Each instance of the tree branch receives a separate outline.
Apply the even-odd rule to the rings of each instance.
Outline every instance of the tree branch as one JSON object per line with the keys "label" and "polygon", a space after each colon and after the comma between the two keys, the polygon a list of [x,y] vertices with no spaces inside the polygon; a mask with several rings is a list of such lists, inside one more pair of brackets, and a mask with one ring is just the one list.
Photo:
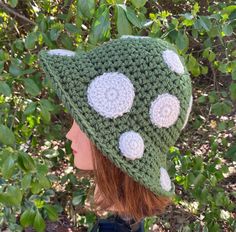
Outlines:
{"label": "tree branch", "polygon": [[0,8],[1,8],[5,11],[9,13],[9,14],[19,18],[24,21],[32,25],[36,25],[36,23],[30,20],[24,16],[20,14],[13,9],[9,7],[0,0]]}

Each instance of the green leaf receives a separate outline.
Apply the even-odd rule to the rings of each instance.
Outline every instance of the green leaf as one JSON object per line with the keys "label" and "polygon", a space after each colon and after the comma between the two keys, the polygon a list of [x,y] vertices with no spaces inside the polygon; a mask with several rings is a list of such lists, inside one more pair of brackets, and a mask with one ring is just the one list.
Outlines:
{"label": "green leaf", "polygon": [[235,101],[236,99],[236,83],[231,83],[229,88],[230,92],[230,96],[233,101]]}
{"label": "green leaf", "polygon": [[232,69],[232,79],[235,80],[236,80],[236,67]]}
{"label": "green leaf", "polygon": [[0,202],[8,206],[19,206],[21,204],[22,198],[23,195],[21,190],[17,187],[13,186],[9,186],[6,192],[2,193],[1,191],[0,196]]}
{"label": "green leaf", "polygon": [[20,76],[22,74],[22,70],[20,66],[17,64],[13,62],[11,62],[9,69],[9,73],[10,73],[15,76]]}
{"label": "green leaf", "polygon": [[192,54],[191,53],[188,57],[187,67],[190,72],[191,72],[193,76],[199,76],[201,72],[200,67],[195,57],[194,58]]}
{"label": "green leaf", "polygon": [[35,170],[35,163],[31,156],[30,156],[26,153],[22,151],[18,151],[18,163],[21,168],[25,171],[28,172],[34,170]]}
{"label": "green leaf", "polygon": [[60,35],[61,31],[55,28],[51,29],[49,33],[50,37],[50,38],[52,41],[56,41]]}
{"label": "green leaf", "polygon": [[89,42],[93,44],[97,44],[98,42],[102,42],[110,38],[110,29],[111,29],[109,17],[109,10],[106,5],[101,5],[96,12],[96,14],[93,20],[89,36]]}
{"label": "green leaf", "polygon": [[193,15],[197,15],[198,11],[199,13],[200,8],[199,4],[197,3],[199,2],[196,2],[193,7],[192,13]]}
{"label": "green leaf", "polygon": [[203,96],[198,97],[197,102],[201,104],[206,103],[206,101],[207,97],[202,95]]}
{"label": "green leaf", "polygon": [[23,112],[24,115],[28,115],[33,113],[35,111],[37,104],[36,102],[30,102],[32,103],[28,104]]}
{"label": "green leaf", "polygon": [[231,113],[232,109],[232,105],[227,101],[223,101],[225,102],[218,102],[212,105],[212,113],[218,116],[226,115],[227,114]]}
{"label": "green leaf", "polygon": [[15,40],[13,44],[15,48],[19,50],[20,51],[24,51],[24,44],[22,40],[20,39],[16,39],[18,40]]}
{"label": "green leaf", "polygon": [[42,155],[43,155],[49,159],[59,156],[59,154],[58,150],[54,149],[44,149],[46,150],[42,151]]}
{"label": "green leaf", "polygon": [[201,173],[200,173],[194,178],[193,183],[194,187],[197,188],[195,187],[201,186],[206,179],[206,177]]}
{"label": "green leaf", "polygon": [[229,20],[233,21],[234,20],[236,19],[236,8],[229,16]]}
{"label": "green leaf", "polygon": [[61,41],[64,47],[69,50],[74,50],[73,43],[73,42],[72,38],[67,35],[66,33],[62,33],[60,36]]}
{"label": "green leaf", "polygon": [[80,204],[80,205],[84,204],[84,203],[86,196],[84,191],[83,190],[79,190],[73,193],[72,204],[75,205],[75,206]]}
{"label": "green leaf", "polygon": [[218,100],[218,96],[216,92],[215,91],[211,91],[208,95],[209,101],[211,104],[216,103]]}
{"label": "green leaf", "polygon": [[45,18],[42,18],[39,24],[39,27],[42,32],[45,32],[48,28],[47,23]]}
{"label": "green leaf", "polygon": [[209,37],[212,38],[216,37],[216,36],[220,35],[220,30],[222,29],[218,27],[220,26],[213,26],[208,33]]}
{"label": "green leaf", "polygon": [[81,204],[83,198],[81,197],[83,196],[76,195],[78,196],[74,196],[72,200],[72,204],[76,206],[77,205]]}
{"label": "green leaf", "polygon": [[183,50],[187,48],[188,48],[189,44],[189,40],[186,34],[181,32],[182,31],[178,31],[178,32],[175,43],[176,43],[177,47],[181,50]]}
{"label": "green leaf", "polygon": [[5,61],[4,63],[4,61],[0,61],[0,74],[3,72],[4,68]]}
{"label": "green leaf", "polygon": [[215,60],[216,56],[216,54],[214,52],[210,51],[209,54],[208,58],[209,62],[211,62]]}
{"label": "green leaf", "polygon": [[33,209],[26,209],[23,213],[20,218],[20,223],[23,227],[27,227],[32,226],[35,218],[36,213],[35,212]]}
{"label": "green leaf", "polygon": [[31,183],[31,191],[33,194],[37,194],[41,191],[42,187],[40,183],[39,184],[38,180],[33,180]]}
{"label": "green leaf", "polygon": [[8,84],[4,81],[0,81],[0,95],[2,93],[4,95],[8,97],[10,96],[12,92],[11,93],[11,89]]}
{"label": "green leaf", "polygon": [[226,153],[225,156],[226,158],[230,158],[232,161],[236,161],[236,145],[234,142],[234,144],[230,146],[230,147]]}
{"label": "green leaf", "polygon": [[51,187],[51,184],[47,176],[42,175],[38,175],[39,184],[45,189],[47,189]]}
{"label": "green leaf", "polygon": [[233,32],[233,27],[229,24],[224,24],[222,27],[222,29],[223,33],[227,36],[231,36]]}
{"label": "green leaf", "polygon": [[35,47],[35,46],[37,39],[37,34],[34,32],[31,33],[26,37],[25,42],[25,48],[28,49],[34,49]]}
{"label": "green leaf", "polygon": [[77,3],[77,8],[78,14],[82,16],[85,19],[91,19],[93,16],[95,12],[95,8],[96,4],[95,0],[85,0],[87,1],[82,0],[78,0]]}
{"label": "green leaf", "polygon": [[204,76],[205,75],[208,73],[208,67],[206,66],[201,66],[201,72]]}
{"label": "green leaf", "polygon": [[24,79],[24,84],[26,92],[30,94],[34,97],[38,95],[39,95],[40,91],[41,91],[40,89],[33,79],[27,78]]}
{"label": "green leaf", "polygon": [[37,209],[33,224],[34,229],[38,232],[44,232],[46,227],[45,221],[44,220],[41,215],[39,211]]}
{"label": "green leaf", "polygon": [[21,181],[21,185],[23,189],[25,189],[29,188],[31,183],[32,177],[33,176],[29,173],[28,173],[24,175]]}
{"label": "green leaf", "polygon": [[223,73],[227,73],[228,72],[227,69],[228,64],[226,63],[220,62],[218,68],[218,70],[222,72]]}
{"label": "green leaf", "polygon": [[117,14],[116,21],[117,29],[119,36],[124,35],[131,35],[132,33],[132,28],[126,16],[125,11],[126,7],[125,5],[117,4],[116,7],[116,12],[117,10],[116,16]]}
{"label": "green leaf", "polygon": [[6,145],[7,145],[11,146],[15,144],[15,136],[11,129],[10,130],[7,126],[0,124],[0,142]]}
{"label": "green leaf", "polygon": [[225,13],[229,15],[230,14],[234,11],[236,10],[236,5],[229,5],[231,6],[226,6],[228,7],[223,8],[222,13],[225,14]]}
{"label": "green leaf", "polygon": [[46,34],[48,33],[42,33],[43,40],[46,45],[50,48],[54,48],[54,45],[50,38],[50,35],[47,35],[51,33]]}
{"label": "green leaf", "polygon": [[51,221],[57,221],[58,217],[58,214],[56,208],[51,205],[47,204],[45,205],[44,206],[44,207],[46,210],[48,216]]}
{"label": "green leaf", "polygon": [[131,0],[132,4],[137,8],[141,8],[142,7],[146,4],[147,0]]}
{"label": "green leaf", "polygon": [[51,121],[51,115],[49,111],[44,107],[41,107],[40,115],[42,116],[43,121],[47,124],[49,124]]}
{"label": "green leaf", "polygon": [[11,7],[15,8],[17,6],[18,2],[18,0],[9,0],[9,2],[11,6]]}
{"label": "green leaf", "polygon": [[37,208],[38,209],[39,209],[43,208],[45,204],[45,200],[41,200],[39,197],[38,199],[34,199],[34,204]]}
{"label": "green leaf", "polygon": [[139,28],[143,28],[141,27],[143,26],[141,21],[140,20],[137,16],[134,10],[135,9],[133,9],[130,7],[126,7],[126,15],[129,21],[135,26]]}
{"label": "green leaf", "polygon": [[210,17],[204,16],[199,16],[199,20],[200,24],[206,31],[210,31],[211,27],[212,29],[212,24],[210,19],[208,18]]}
{"label": "green leaf", "polygon": [[48,101],[50,100],[44,99],[40,99],[39,105],[40,103],[41,108],[45,108],[45,110],[49,111],[53,111],[54,110],[54,106],[53,106],[52,102]]}
{"label": "green leaf", "polygon": [[76,26],[72,24],[68,23],[65,24],[65,29],[70,32],[73,33],[81,33],[81,30]]}
{"label": "green leaf", "polygon": [[14,169],[14,162],[15,164],[14,160],[15,161],[11,155],[9,156],[8,156],[6,160],[3,162],[2,167],[2,171],[1,169],[3,177],[7,179],[11,177],[13,175]]}
{"label": "green leaf", "polygon": [[47,174],[49,170],[47,165],[45,164],[37,163],[37,168],[38,174],[42,175],[46,175]]}

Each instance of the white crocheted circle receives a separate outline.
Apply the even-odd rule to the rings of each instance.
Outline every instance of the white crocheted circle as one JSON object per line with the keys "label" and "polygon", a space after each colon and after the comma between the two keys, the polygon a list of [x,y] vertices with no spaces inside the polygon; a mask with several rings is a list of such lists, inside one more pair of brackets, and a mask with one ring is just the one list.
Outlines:
{"label": "white crocheted circle", "polygon": [[132,131],[129,131],[122,133],[119,139],[119,148],[123,156],[124,156],[132,160],[137,159],[142,157],[144,152],[144,143],[143,139],[140,134],[131,130]]}
{"label": "white crocheted circle", "polygon": [[189,117],[192,107],[193,99],[192,95],[191,95],[189,104],[186,115],[185,121],[183,126],[181,130],[183,130],[185,127],[188,121]]}
{"label": "white crocheted circle", "polygon": [[184,67],[179,57],[174,51],[170,50],[165,50],[162,55],[165,62],[171,70],[179,74],[183,74],[184,72]]}
{"label": "white crocheted circle", "polygon": [[152,38],[148,36],[139,36],[127,35],[123,35],[119,38],[123,39],[128,38],[135,38],[133,39],[141,38],[143,39],[148,38]]}
{"label": "white crocheted circle", "polygon": [[53,50],[49,50],[48,53],[48,54],[52,55],[67,56],[74,56],[75,54],[75,52],[69,50],[63,49],[51,49]]}
{"label": "white crocheted circle", "polygon": [[107,118],[115,118],[122,115],[127,112],[129,112],[132,106],[135,94],[134,87],[130,80],[124,74],[116,72],[111,72],[109,73],[105,73],[101,76],[97,76],[90,84],[87,90],[87,96],[89,105],[97,112],[101,115]]}
{"label": "white crocheted circle", "polygon": [[165,168],[161,167],[160,170],[160,183],[162,188],[166,191],[170,191],[172,186],[171,185],[171,181],[168,173]]}
{"label": "white crocheted circle", "polygon": [[158,97],[151,103],[150,112],[149,110],[150,118],[152,123],[160,128],[162,127],[166,127],[167,128],[174,124],[178,118],[178,117],[180,113],[180,103],[177,97],[168,93],[163,93],[165,94],[158,95]]}

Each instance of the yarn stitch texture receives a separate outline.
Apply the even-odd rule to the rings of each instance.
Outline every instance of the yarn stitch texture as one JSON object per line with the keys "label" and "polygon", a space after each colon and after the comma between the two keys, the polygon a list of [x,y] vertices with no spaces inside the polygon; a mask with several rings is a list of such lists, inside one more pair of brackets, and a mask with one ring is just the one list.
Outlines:
{"label": "yarn stitch texture", "polygon": [[[190,76],[183,61],[179,57],[177,51],[174,46],[163,40],[149,37],[145,38],[134,37],[136,36],[126,37],[110,40],[95,48],[89,51],[74,54],[65,52],[49,52],[44,50],[39,53],[40,63],[62,103],[78,124],[82,130],[101,151],[103,155],[107,157],[118,167],[133,179],[138,182],[157,195],[172,196],[175,194],[175,187],[168,174],[167,162],[166,158],[169,148],[175,144],[182,131],[184,125],[188,120],[191,108],[192,88]],[[119,115],[113,114],[117,117],[105,117],[108,112],[104,111],[104,114],[99,113],[99,109],[96,110],[89,102],[89,87],[94,80],[106,73],[117,73],[128,78],[132,84],[134,92],[133,100],[127,109],[123,111],[122,105],[117,109],[122,109],[122,113],[118,111]],[[123,155],[119,146],[119,138],[123,133],[133,131],[142,137],[144,147],[143,154],[133,159],[129,159]],[[164,115],[176,115],[176,120],[172,120],[166,127],[159,127],[152,122],[150,112],[151,104],[161,95],[168,96],[174,96],[176,101],[172,101],[164,107]],[[158,121],[158,110],[152,113],[153,120]],[[101,96],[100,103],[101,109],[105,106],[103,96]],[[177,113],[172,111],[176,111],[176,102],[179,102],[179,108]],[[162,54],[168,54],[168,59],[164,58]],[[101,93],[98,89],[94,96]],[[172,66],[175,64],[182,67]],[[114,91],[110,96],[114,96]],[[178,58],[178,62],[174,61]]]}

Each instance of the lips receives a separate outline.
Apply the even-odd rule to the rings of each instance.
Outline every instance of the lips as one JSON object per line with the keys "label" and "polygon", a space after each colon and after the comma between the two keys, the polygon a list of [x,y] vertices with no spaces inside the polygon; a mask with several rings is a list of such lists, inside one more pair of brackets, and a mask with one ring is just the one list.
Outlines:
{"label": "lips", "polygon": [[75,154],[78,152],[76,150],[72,149],[74,155]]}

